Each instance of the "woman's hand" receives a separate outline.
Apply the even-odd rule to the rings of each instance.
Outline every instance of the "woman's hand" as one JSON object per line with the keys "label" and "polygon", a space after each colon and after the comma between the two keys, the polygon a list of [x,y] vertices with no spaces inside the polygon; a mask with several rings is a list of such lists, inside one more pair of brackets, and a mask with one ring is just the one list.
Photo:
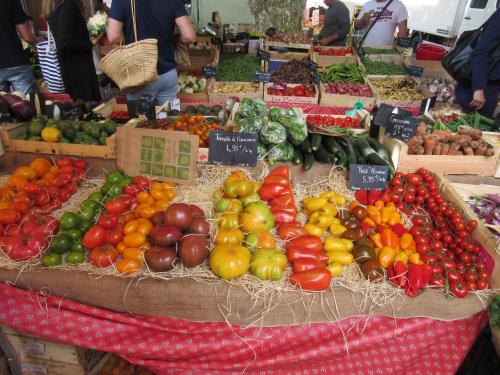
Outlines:
{"label": "woman's hand", "polygon": [[92,38],[91,37],[91,41],[94,46],[99,44],[101,40],[105,33],[100,33],[100,34]]}
{"label": "woman's hand", "polygon": [[482,108],[485,105],[486,101],[484,90],[475,90],[473,94],[473,99],[469,104],[470,107],[475,109],[478,110]]}

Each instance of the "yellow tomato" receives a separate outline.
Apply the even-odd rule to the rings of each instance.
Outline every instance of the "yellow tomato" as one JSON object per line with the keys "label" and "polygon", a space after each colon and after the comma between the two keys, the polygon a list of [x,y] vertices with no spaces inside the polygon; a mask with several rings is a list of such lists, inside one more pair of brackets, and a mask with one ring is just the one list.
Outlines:
{"label": "yellow tomato", "polygon": [[343,239],[342,237],[341,241],[346,245],[347,251],[352,252],[354,248],[354,243],[353,241],[348,239]]}
{"label": "yellow tomato", "polygon": [[136,232],[139,226],[140,222],[137,220],[131,220],[125,224],[123,231],[124,234],[130,234]]}
{"label": "yellow tomato", "polygon": [[153,225],[150,221],[146,220],[142,222],[141,222],[136,231],[146,236],[148,236],[152,230],[153,229]]}
{"label": "yellow tomato", "polygon": [[327,200],[322,198],[305,198],[303,201],[303,206],[308,210],[313,212],[321,209],[327,202]]}
{"label": "yellow tomato", "polygon": [[335,251],[349,252],[349,248],[347,244],[339,238],[329,237],[325,240],[325,242],[324,247],[326,252],[337,252]]}
{"label": "yellow tomato", "polygon": [[143,256],[143,251],[136,247],[126,247],[122,254],[123,258],[128,259],[134,259],[139,261],[142,262]]}
{"label": "yellow tomato", "polygon": [[328,265],[327,269],[328,268],[332,275],[334,277],[342,275],[343,271],[343,266],[339,263],[336,262],[332,262]]}
{"label": "yellow tomato", "polygon": [[333,217],[337,216],[338,212],[338,211],[332,204],[328,203],[327,203],[319,211],[321,215],[331,216]]}
{"label": "yellow tomato", "polygon": [[221,245],[214,248],[211,252],[209,262],[212,272],[218,276],[226,280],[231,280],[239,277],[247,273],[250,265],[251,257],[251,253],[247,248],[238,245],[234,246],[225,245]]}
{"label": "yellow tomato", "polygon": [[41,133],[41,137],[44,141],[49,142],[57,142],[60,140],[61,136],[61,132],[59,129],[52,127],[47,127],[43,129]]}
{"label": "yellow tomato", "polygon": [[116,248],[119,253],[123,253],[123,252],[127,247],[122,241],[120,242],[116,245]]}
{"label": "yellow tomato", "polygon": [[116,265],[117,269],[120,273],[128,275],[137,272],[142,266],[142,262],[139,261],[135,259],[122,259]]}
{"label": "yellow tomato", "polygon": [[332,224],[330,227],[330,233],[338,237],[340,237],[347,229],[347,228],[340,224]]}
{"label": "yellow tomato", "polygon": [[240,245],[243,240],[243,232],[239,229],[231,229],[219,228],[215,237],[215,245]]}
{"label": "yellow tomato", "polygon": [[343,207],[346,203],[347,201],[346,197],[340,194],[336,194],[332,196],[331,196],[329,200],[329,202],[334,204],[339,207]]}
{"label": "yellow tomato", "polygon": [[314,236],[320,237],[324,234],[324,230],[318,226],[310,223],[308,223],[304,225],[304,229],[310,234]]}
{"label": "yellow tomato", "polygon": [[378,254],[378,260],[382,267],[386,268],[390,266],[393,262],[394,259],[396,255],[396,250],[392,248],[388,247],[383,247],[381,251]]}
{"label": "yellow tomato", "polygon": [[144,234],[136,232],[133,233],[125,235],[123,239],[123,243],[128,247],[139,247],[143,245],[145,243],[146,237]]}
{"label": "yellow tomato", "polygon": [[314,213],[313,211],[309,217],[309,220],[308,221],[313,224],[315,223],[317,219],[320,215],[320,212],[319,211],[315,211]]}
{"label": "yellow tomato", "polygon": [[330,252],[327,252],[326,255],[328,256],[329,260],[329,264],[333,263],[337,263],[341,265],[347,266],[352,264],[354,260],[353,254],[343,251],[334,251]]}
{"label": "yellow tomato", "polygon": [[334,216],[324,215],[319,215],[313,224],[314,224],[323,229],[324,230],[328,229],[333,223]]}

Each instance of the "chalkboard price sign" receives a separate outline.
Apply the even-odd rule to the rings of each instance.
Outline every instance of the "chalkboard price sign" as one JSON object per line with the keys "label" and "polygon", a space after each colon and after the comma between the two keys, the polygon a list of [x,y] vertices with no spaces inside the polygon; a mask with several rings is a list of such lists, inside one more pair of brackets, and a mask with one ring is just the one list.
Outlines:
{"label": "chalkboard price sign", "polygon": [[393,106],[382,103],[379,106],[373,122],[376,125],[383,128],[387,128],[391,125],[389,120],[393,114],[403,114],[411,117],[411,112],[397,108]]}
{"label": "chalkboard price sign", "polygon": [[208,78],[215,78],[217,75],[217,69],[214,67],[203,67],[202,70],[202,75]]}
{"label": "chalkboard price sign", "polygon": [[349,176],[349,185],[350,189],[355,190],[383,190],[386,188],[388,176],[388,167],[386,166],[365,165],[359,164],[350,165]]}
{"label": "chalkboard price sign", "polygon": [[258,137],[256,133],[244,133],[220,131],[211,131],[209,141],[210,146],[209,151],[209,163],[215,164],[232,165],[245,166],[252,167],[256,166],[258,154],[257,149],[258,141]]}
{"label": "chalkboard price sign", "polygon": [[71,121],[80,119],[82,113],[80,108],[78,107],[73,107],[72,105],[68,104],[59,104],[60,116],[61,120],[69,120]]}
{"label": "chalkboard price sign", "polygon": [[271,80],[271,73],[269,72],[264,72],[258,71],[256,72],[255,73],[254,80],[260,82],[270,82]]}
{"label": "chalkboard price sign", "polygon": [[9,112],[0,112],[0,124],[3,124],[12,122],[12,118]]}
{"label": "chalkboard price sign", "polygon": [[271,58],[270,52],[261,50],[258,50],[257,54],[257,58],[260,58],[262,60],[269,61]]}
{"label": "chalkboard price sign", "polygon": [[389,126],[386,130],[386,135],[390,137],[398,139],[406,142],[412,137],[416,135],[418,120],[417,118],[403,114],[392,114],[389,119]]}
{"label": "chalkboard price sign", "polygon": [[137,116],[144,115],[150,120],[156,120],[155,98],[150,95],[141,95],[137,104],[136,111]]}
{"label": "chalkboard price sign", "polygon": [[412,76],[419,77],[421,77],[423,74],[424,70],[425,69],[417,66],[413,66],[413,65],[411,66],[407,66],[406,69],[408,74]]}

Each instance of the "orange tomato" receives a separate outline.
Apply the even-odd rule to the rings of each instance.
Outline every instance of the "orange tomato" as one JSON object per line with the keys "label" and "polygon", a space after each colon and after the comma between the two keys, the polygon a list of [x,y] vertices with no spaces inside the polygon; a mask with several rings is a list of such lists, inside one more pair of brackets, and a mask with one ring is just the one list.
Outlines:
{"label": "orange tomato", "polygon": [[131,220],[125,224],[123,231],[124,234],[130,234],[136,232],[140,224],[138,220]]}
{"label": "orange tomato", "polygon": [[44,174],[42,178],[44,180],[48,181],[52,180],[56,178],[55,174],[54,174],[50,172],[45,174]]}
{"label": "orange tomato", "polygon": [[138,271],[141,267],[142,263],[134,259],[123,259],[118,262],[116,266],[119,272],[123,274],[131,274]]}
{"label": "orange tomato", "polygon": [[50,173],[54,175],[56,175],[57,174],[59,169],[58,168],[57,166],[54,166],[50,167],[48,174],[49,173]]}
{"label": "orange tomato", "polygon": [[170,205],[168,201],[163,200],[159,200],[155,202],[154,207],[159,210],[162,211],[162,210],[166,210],[169,206]]}
{"label": "orange tomato", "polygon": [[136,197],[137,202],[140,204],[147,203],[150,197],[149,193],[145,191],[141,191],[143,192],[138,193]]}
{"label": "orange tomato", "polygon": [[0,201],[0,209],[5,209],[10,208],[11,204],[10,201],[3,199],[1,200]]}
{"label": "orange tomato", "polygon": [[151,243],[146,241],[143,245],[138,248],[143,251],[147,251],[147,250],[151,249]]}
{"label": "orange tomato", "polygon": [[139,233],[143,234],[144,236],[148,236],[152,230],[153,228],[153,224],[149,221],[145,220],[144,222],[141,222],[136,231]]}
{"label": "orange tomato", "polygon": [[143,250],[142,252],[139,248],[133,247],[127,247],[123,252],[122,254],[123,258],[128,259],[134,259],[138,261],[142,262],[143,256]]}
{"label": "orange tomato", "polygon": [[116,245],[116,249],[119,253],[123,253],[124,251],[127,247],[122,241],[120,242]]}
{"label": "orange tomato", "polygon": [[141,233],[135,232],[133,233],[127,234],[123,239],[123,243],[128,247],[138,247],[142,246],[145,242],[146,240],[146,236]]}
{"label": "orange tomato", "polygon": [[145,204],[141,205],[136,208],[136,212],[139,217],[148,219],[152,217],[158,210],[153,206],[151,205],[150,205]]}
{"label": "orange tomato", "polygon": [[0,188],[0,199],[8,199],[12,198],[15,194],[15,192],[13,189],[9,188]]}
{"label": "orange tomato", "polygon": [[165,190],[164,193],[166,200],[169,201],[173,200],[176,196],[176,195],[173,189],[167,189],[169,190]]}
{"label": "orange tomato", "polygon": [[45,173],[48,173],[51,167],[51,164],[47,159],[43,158],[36,158],[31,162],[30,166],[36,173],[38,177],[42,177]]}
{"label": "orange tomato", "polygon": [[160,200],[165,200],[166,198],[164,191],[157,188],[152,188],[151,191],[151,197],[157,201]]}
{"label": "orange tomato", "polygon": [[14,176],[10,176],[7,181],[7,186],[10,188],[14,188],[18,190],[21,190],[23,186],[27,184],[28,182],[27,178],[20,176],[16,176],[12,175]]}
{"label": "orange tomato", "polygon": [[23,177],[28,180],[32,180],[36,178],[37,177],[37,173],[34,169],[30,167],[22,166],[23,167],[19,167],[15,170],[13,175],[16,176]]}

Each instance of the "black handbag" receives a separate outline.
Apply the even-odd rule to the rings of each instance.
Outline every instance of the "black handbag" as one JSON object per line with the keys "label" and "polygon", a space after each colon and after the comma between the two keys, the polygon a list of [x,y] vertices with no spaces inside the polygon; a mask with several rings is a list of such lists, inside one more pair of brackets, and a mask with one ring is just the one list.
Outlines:
{"label": "black handbag", "polygon": [[[471,64],[472,54],[482,35],[488,24],[488,20],[481,28],[475,30],[464,32],[457,41],[454,49],[447,53],[441,62],[443,67],[457,82],[464,83],[470,83],[472,80],[472,68]],[[491,58],[489,71],[500,62],[500,46],[497,46]]]}

